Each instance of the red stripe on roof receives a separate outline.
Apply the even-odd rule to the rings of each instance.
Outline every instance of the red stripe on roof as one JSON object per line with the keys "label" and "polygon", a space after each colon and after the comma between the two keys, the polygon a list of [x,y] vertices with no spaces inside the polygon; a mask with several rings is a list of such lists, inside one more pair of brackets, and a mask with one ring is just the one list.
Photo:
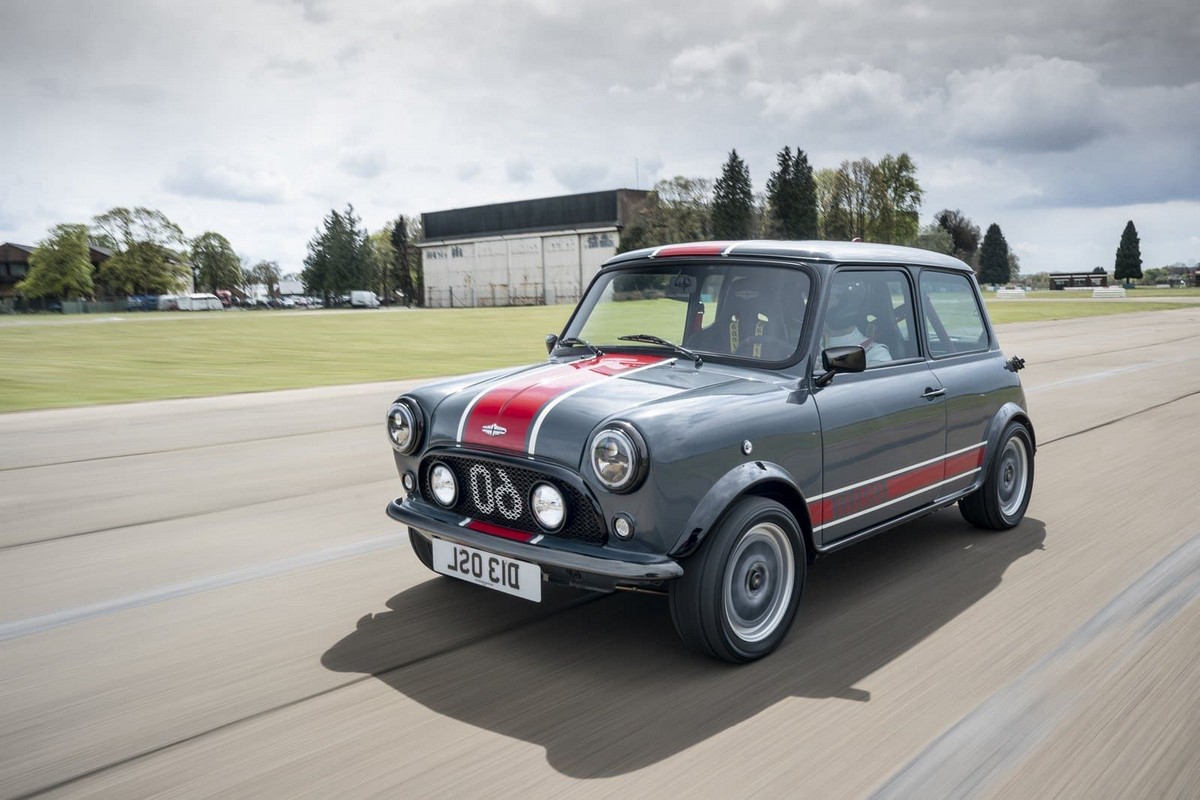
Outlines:
{"label": "red stripe on roof", "polygon": [[705,243],[701,244],[668,245],[661,248],[652,255],[656,258],[686,256],[703,256],[720,255],[728,248],[729,244],[719,243],[715,244]]}

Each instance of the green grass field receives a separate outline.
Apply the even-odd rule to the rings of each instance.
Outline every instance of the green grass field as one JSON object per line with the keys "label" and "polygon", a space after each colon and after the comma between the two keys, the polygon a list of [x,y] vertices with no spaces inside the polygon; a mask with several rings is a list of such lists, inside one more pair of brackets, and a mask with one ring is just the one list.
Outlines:
{"label": "green grass field", "polygon": [[[545,358],[543,335],[561,330],[572,310],[568,305],[523,308],[338,312],[231,312],[196,314],[120,314],[71,317],[51,316],[0,318],[0,411],[73,406],[438,376],[531,362]],[[1090,302],[1086,300],[990,301],[988,307],[995,324],[1181,308],[1178,304],[1158,302]]]}

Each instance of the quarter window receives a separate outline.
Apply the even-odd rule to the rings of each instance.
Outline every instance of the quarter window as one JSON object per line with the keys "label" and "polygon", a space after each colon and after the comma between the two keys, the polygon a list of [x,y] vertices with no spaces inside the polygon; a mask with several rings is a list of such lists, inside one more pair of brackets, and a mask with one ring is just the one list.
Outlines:
{"label": "quarter window", "polygon": [[935,357],[986,350],[989,342],[979,301],[968,277],[964,275],[924,270],[920,280],[920,291],[925,320],[925,331],[930,354]]}

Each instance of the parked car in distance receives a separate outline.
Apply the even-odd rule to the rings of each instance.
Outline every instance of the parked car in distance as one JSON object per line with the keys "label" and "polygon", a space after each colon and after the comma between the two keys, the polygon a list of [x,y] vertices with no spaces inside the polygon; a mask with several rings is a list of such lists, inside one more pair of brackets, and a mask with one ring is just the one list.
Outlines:
{"label": "parked car in distance", "polygon": [[376,308],[380,307],[379,297],[373,291],[363,290],[353,290],[349,296],[349,303],[352,307],[361,308]]}
{"label": "parked car in distance", "polygon": [[956,503],[968,524],[997,532],[1020,524],[1032,495],[1036,441],[1019,376],[1024,361],[1004,357],[969,265],[925,250],[857,243],[771,241],[680,244],[620,254],[599,270],[561,333],[547,337],[547,362],[445,380],[400,395],[387,412],[387,431],[404,492],[386,511],[407,528],[415,554],[428,569],[536,603],[547,581],[603,592],[627,590],[665,594],[678,635],[692,648],[728,662],[752,662],[779,647],[797,615],[809,564],[816,558]]}

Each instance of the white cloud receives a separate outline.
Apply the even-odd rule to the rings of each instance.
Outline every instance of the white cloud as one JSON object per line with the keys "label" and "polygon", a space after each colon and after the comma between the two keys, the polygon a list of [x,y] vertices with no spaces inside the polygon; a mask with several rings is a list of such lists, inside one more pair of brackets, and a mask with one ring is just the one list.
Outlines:
{"label": "white cloud", "polygon": [[610,170],[607,165],[596,163],[566,163],[555,167],[552,171],[553,176],[568,192],[575,193],[601,190],[605,188]]}
{"label": "white cloud", "polygon": [[[914,157],[927,195],[923,219],[949,205],[982,224],[998,222],[1031,270],[1063,245],[1110,251],[1107,209],[1135,209],[1150,261],[1196,258],[1194,219],[1200,218],[1200,83],[1196,74],[1194,0],[1151,0],[1096,9],[1084,0],[957,1],[952,8],[918,0],[831,0],[798,7],[783,0],[694,0],[687,12],[642,0],[512,0],[504,3],[293,0],[212,0],[206,5],[120,0],[99,4],[6,0],[1,5],[0,102],[20,113],[0,149],[0,240],[36,241],[55,223],[82,220],[119,204],[157,207],[189,230],[226,233],[239,251],[298,269],[313,230],[330,208],[353,203],[368,227],[377,228],[396,215],[542,196],[583,188],[649,187],[655,179],[677,175],[714,178],[731,148],[738,148],[761,191],[781,146],[803,147],[815,168],[906,150]],[[1186,216],[1193,214],[1188,236],[1170,234]]]}
{"label": "white cloud", "polygon": [[263,169],[240,169],[221,163],[207,163],[197,158],[189,158],[179,164],[175,171],[164,179],[163,188],[175,194],[194,197],[266,204],[282,203],[289,195],[287,182],[277,175]]}
{"label": "white cloud", "polygon": [[530,183],[533,179],[533,165],[530,160],[523,158],[514,158],[507,160],[505,165],[507,178],[512,182],[516,183],[525,184]]}
{"label": "white cloud", "polygon": [[927,101],[911,91],[904,76],[897,73],[865,66],[856,72],[834,71],[821,72],[798,81],[756,82],[749,85],[749,94],[762,100],[764,113],[796,125],[820,125],[837,129],[905,125],[925,111]]}
{"label": "white cloud", "polygon": [[673,57],[668,65],[664,79],[666,86],[676,89],[696,91],[733,86],[740,87],[753,78],[758,68],[759,60],[755,45],[748,41],[728,41],[713,45],[697,45],[686,48]]}
{"label": "white cloud", "polygon": [[953,133],[973,143],[1010,150],[1036,152],[1058,152],[1076,149],[1094,140],[1113,127],[1114,121],[1106,107],[1098,71],[1079,63],[1057,59],[1023,57],[1010,60],[1004,65],[951,74],[947,80],[946,112]]}
{"label": "white cloud", "polygon": [[342,157],[340,165],[345,172],[355,177],[369,179],[377,177],[383,173],[387,165],[387,158],[385,152],[379,149],[360,150],[349,153]]}

